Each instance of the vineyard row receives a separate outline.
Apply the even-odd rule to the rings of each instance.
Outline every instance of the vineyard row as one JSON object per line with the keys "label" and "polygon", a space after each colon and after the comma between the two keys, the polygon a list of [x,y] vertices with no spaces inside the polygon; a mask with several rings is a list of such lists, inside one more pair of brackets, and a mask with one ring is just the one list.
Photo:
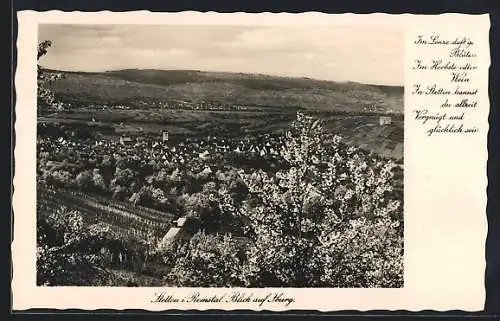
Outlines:
{"label": "vineyard row", "polygon": [[75,209],[80,211],[91,217],[93,217],[117,227],[127,229],[131,234],[145,237],[149,231],[153,231],[155,235],[164,235],[168,230],[172,224],[171,222],[162,222],[150,220],[121,210],[114,209],[110,206],[87,202],[77,199],[71,199],[67,197],[63,197],[59,194],[56,194],[40,192],[39,194],[38,201],[39,205],[47,207],[48,210],[55,210],[58,206],[63,205],[69,208]]}
{"label": "vineyard row", "polygon": [[73,191],[69,192],[65,191],[63,192],[46,189],[39,189],[39,194],[51,195],[53,197],[67,200],[71,202],[76,202],[99,209],[103,209],[107,211],[112,211],[126,216],[130,216],[141,221],[149,221],[161,223],[170,223],[176,216],[162,212],[151,210],[141,207],[110,200],[103,197],[95,197],[95,196]]}

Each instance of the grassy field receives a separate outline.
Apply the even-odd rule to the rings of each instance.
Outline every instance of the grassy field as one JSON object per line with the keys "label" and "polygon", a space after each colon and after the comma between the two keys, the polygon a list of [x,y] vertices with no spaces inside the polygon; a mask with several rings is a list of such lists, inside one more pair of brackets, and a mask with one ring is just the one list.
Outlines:
{"label": "grassy field", "polygon": [[302,78],[293,78],[237,73],[225,73],[173,70],[138,70],[134,69],[96,73],[63,72],[64,78],[54,83],[52,87],[57,97],[62,100],[81,105],[93,104],[102,105],[125,104],[135,108],[161,101],[187,102],[192,103],[207,102],[226,104],[238,104],[252,106],[298,107],[310,110],[335,111],[341,110],[353,112],[373,110],[384,112],[390,111],[398,113],[403,111],[403,87],[368,85],[349,82],[343,83]]}

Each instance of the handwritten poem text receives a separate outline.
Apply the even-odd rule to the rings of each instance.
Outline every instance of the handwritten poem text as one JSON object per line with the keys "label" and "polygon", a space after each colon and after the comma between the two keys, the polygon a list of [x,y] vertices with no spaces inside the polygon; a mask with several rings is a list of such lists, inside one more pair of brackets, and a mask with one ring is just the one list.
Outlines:
{"label": "handwritten poem text", "polygon": [[472,135],[479,132],[479,128],[469,116],[479,108],[479,102],[478,98],[479,88],[474,85],[474,79],[478,76],[477,55],[474,40],[469,37],[460,35],[451,37],[446,37],[436,33],[428,35],[416,35],[411,44],[415,57],[412,63],[411,70],[416,81],[409,90],[416,107],[412,107],[412,117],[429,137],[439,135]]}

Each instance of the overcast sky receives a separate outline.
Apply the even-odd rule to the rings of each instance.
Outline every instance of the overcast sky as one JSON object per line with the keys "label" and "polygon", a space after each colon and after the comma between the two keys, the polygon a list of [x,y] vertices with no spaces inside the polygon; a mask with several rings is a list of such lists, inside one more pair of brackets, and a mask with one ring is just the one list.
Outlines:
{"label": "overcast sky", "polygon": [[296,26],[208,26],[164,25],[160,26],[116,25],[39,25],[39,40],[52,40],[53,44],[47,55],[40,60],[40,64],[48,68],[77,71],[100,71],[133,68],[148,69],[191,69],[209,71],[220,71],[258,73],[339,81],[351,81],[375,84],[402,85],[404,68],[404,32],[403,28],[367,26]]}

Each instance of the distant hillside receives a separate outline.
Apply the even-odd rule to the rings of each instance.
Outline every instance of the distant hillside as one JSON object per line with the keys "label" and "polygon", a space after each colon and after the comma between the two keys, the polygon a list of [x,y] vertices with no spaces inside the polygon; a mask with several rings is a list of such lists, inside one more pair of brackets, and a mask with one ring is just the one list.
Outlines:
{"label": "distant hillside", "polygon": [[211,102],[225,104],[235,104],[255,106],[300,107],[312,110],[331,111],[374,111],[403,113],[403,87],[393,86],[368,85],[350,82],[344,83],[303,78],[292,78],[252,74],[196,71],[192,70],[147,70],[129,69],[125,70],[92,73],[80,72],[63,72],[64,78],[54,83],[52,87],[58,98],[64,101],[80,104],[125,104],[134,108],[153,101]]}

